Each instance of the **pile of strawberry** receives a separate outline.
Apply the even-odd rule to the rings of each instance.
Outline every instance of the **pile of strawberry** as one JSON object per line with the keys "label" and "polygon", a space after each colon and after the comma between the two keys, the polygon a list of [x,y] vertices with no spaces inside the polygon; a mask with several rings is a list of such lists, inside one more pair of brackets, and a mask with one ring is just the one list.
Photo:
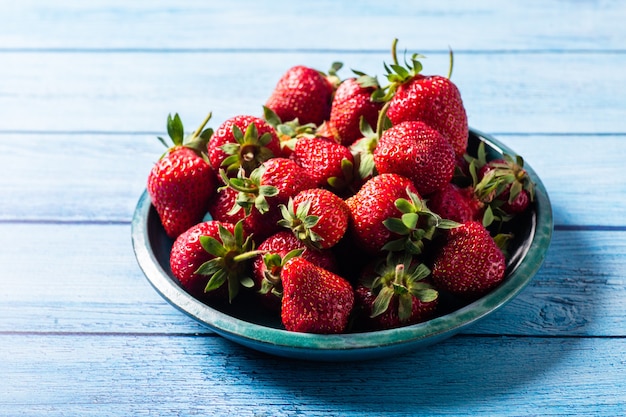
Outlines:
{"label": "pile of strawberry", "polygon": [[[215,129],[205,128],[210,116],[187,138],[178,115],[168,117],[167,130],[173,144],[151,170],[146,187],[168,237],[173,239],[170,260],[171,271],[190,295],[212,303],[253,303],[279,316],[286,330],[299,332],[336,333],[385,329],[426,321],[441,312],[441,295],[469,301],[486,294],[503,280],[507,263],[505,246],[510,234],[501,233],[502,227],[528,208],[533,199],[533,186],[520,157],[508,156],[488,161],[483,146],[472,156],[467,154],[469,124],[459,91],[449,76],[423,75],[418,54],[403,66],[398,63],[395,40],[392,49],[393,64],[384,65],[386,85],[381,86],[376,78],[356,71],[353,76],[342,80],[337,76],[338,64],[326,74],[305,66],[294,66],[282,76],[264,106],[263,116],[236,115]],[[238,297],[244,291],[255,296]]]}

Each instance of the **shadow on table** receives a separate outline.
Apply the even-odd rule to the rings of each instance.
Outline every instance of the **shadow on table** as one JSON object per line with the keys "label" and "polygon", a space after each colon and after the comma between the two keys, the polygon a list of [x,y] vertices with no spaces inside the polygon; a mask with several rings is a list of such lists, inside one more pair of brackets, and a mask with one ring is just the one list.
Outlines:
{"label": "shadow on table", "polygon": [[[592,232],[570,228],[563,228],[555,233],[552,246],[542,269],[525,293],[530,314],[512,313],[509,318],[525,321],[512,326],[504,321],[491,326],[495,334],[469,334],[459,335],[439,344],[411,353],[382,360],[345,363],[315,363],[276,358],[250,351],[246,356],[255,377],[248,382],[252,385],[272,386],[272,393],[297,408],[320,407],[330,411],[405,413],[442,409],[450,411],[466,410],[473,405],[485,408],[502,397],[533,395],[544,390],[559,389],[554,385],[555,376],[565,367],[577,367],[570,354],[583,341],[573,336],[588,334],[588,325],[593,322],[596,308],[602,304],[601,291],[595,291],[594,276],[602,275],[602,267],[597,257],[586,256],[594,245]],[[239,362],[236,366],[245,373],[245,365]],[[583,313],[584,318],[571,318]]]}

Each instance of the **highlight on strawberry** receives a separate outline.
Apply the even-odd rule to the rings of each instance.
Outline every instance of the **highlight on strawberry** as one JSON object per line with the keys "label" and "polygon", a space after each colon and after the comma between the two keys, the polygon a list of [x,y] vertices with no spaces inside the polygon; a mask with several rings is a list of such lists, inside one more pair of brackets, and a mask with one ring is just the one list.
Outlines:
{"label": "highlight on strawberry", "polygon": [[206,127],[210,114],[194,132],[186,136],[179,115],[168,116],[167,129],[172,145],[159,138],[169,148],[149,173],[147,189],[163,227],[173,243],[170,254],[170,271],[188,293],[206,303],[266,310],[288,331],[316,333],[368,332],[405,326],[429,320],[484,296],[503,282],[509,262],[507,244],[515,238],[512,225],[535,204],[534,187],[521,156],[489,153],[483,144],[468,150],[468,119],[458,86],[451,80],[453,53],[447,76],[425,74],[419,53],[399,61],[396,40],[392,40],[391,63],[383,63],[381,79],[355,70],[343,80],[338,75],[342,65],[334,62],[327,74],[307,65],[294,65],[281,76],[257,115],[236,114],[228,118],[215,130]]}

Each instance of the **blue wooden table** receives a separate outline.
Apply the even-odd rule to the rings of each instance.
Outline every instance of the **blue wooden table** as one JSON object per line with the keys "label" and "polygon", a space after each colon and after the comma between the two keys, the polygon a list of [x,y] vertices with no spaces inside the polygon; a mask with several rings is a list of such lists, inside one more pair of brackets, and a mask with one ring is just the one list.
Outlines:
{"label": "blue wooden table", "polygon": [[[403,415],[626,415],[626,177],[623,172],[626,148],[626,3],[618,1],[468,1],[258,2],[154,1],[98,0],[85,2],[3,1],[0,46],[0,416],[207,415],[254,416]],[[299,63],[326,70],[332,62],[379,75],[393,38],[400,38],[400,47],[425,54],[425,72],[447,74],[449,46],[456,52],[453,79],[461,90],[471,126],[493,135],[524,156],[545,183],[553,205],[555,225],[552,243],[541,271],[517,298],[490,317],[458,335],[437,345],[387,360],[332,364],[279,359],[225,341],[170,306],[152,289],[137,264],[131,247],[130,220],[151,166],[163,149],[155,137],[164,134],[166,114],[177,112],[187,121],[199,121],[212,109],[214,126],[237,113],[260,114],[260,107],[284,70]]]}

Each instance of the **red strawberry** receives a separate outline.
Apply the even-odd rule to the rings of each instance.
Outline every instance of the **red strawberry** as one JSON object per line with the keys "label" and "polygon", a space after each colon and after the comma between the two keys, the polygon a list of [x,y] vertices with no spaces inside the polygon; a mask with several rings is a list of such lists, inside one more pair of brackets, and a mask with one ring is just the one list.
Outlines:
{"label": "red strawberry", "polygon": [[281,206],[283,219],[279,221],[279,225],[291,229],[297,238],[301,240],[309,247],[320,249],[325,249],[335,246],[341,239],[347,230],[350,218],[350,212],[344,200],[326,189],[317,188],[302,191],[289,201],[287,206]]}
{"label": "red strawberry", "polygon": [[317,186],[330,188],[339,191],[347,187],[353,179],[354,159],[352,154],[348,148],[336,142],[332,139],[323,137],[302,137],[296,141],[295,147],[290,157],[297,164],[305,169],[316,182]]}
{"label": "red strawberry", "polygon": [[[353,170],[355,178],[353,179],[352,188],[358,190],[363,183],[368,180],[377,173],[375,168],[374,157],[375,148],[377,147],[380,134],[374,130],[371,126],[363,121],[361,125],[362,137],[358,139],[348,147],[353,156],[355,167]],[[381,131],[384,129],[381,125]]]}
{"label": "red strawberry", "polygon": [[237,192],[230,211],[226,213],[229,217],[235,215],[238,210],[244,211],[246,217],[244,221],[246,230],[254,234],[255,241],[259,242],[281,229],[277,223],[282,217],[279,205],[287,203],[290,197],[294,196],[299,192],[314,187],[315,183],[304,169],[288,158],[272,158],[254,170],[249,177],[239,176],[235,178],[227,178],[223,170],[221,172],[224,183]]}
{"label": "red strawberry", "polygon": [[442,134],[449,142],[457,155],[461,156],[466,152],[468,137],[468,123],[466,111],[458,88],[449,78],[436,75],[428,76],[420,74],[422,67],[417,54],[413,55],[408,68],[401,67],[398,63],[395,48],[397,40],[393,41],[392,56],[394,63],[391,68],[387,67],[388,72],[387,77],[391,83],[387,99],[391,95],[387,115],[394,125],[407,121],[421,120]]}
{"label": "red strawberry", "polygon": [[484,204],[475,197],[472,187],[461,188],[452,183],[448,183],[444,188],[432,194],[429,198],[427,204],[430,209],[442,217],[460,223],[472,220],[480,220],[482,216]]}
{"label": "red strawberry", "polygon": [[232,210],[236,205],[236,200],[239,194],[239,192],[232,188],[228,187],[220,187],[212,198],[209,204],[208,211],[213,220],[234,224],[245,217],[245,213],[244,210]]}
{"label": "red strawberry", "polygon": [[248,212],[253,206],[262,213],[277,208],[279,204],[284,204],[291,198],[301,191],[315,187],[316,183],[306,170],[290,159],[284,158],[273,158],[266,161],[252,172],[249,177],[240,176],[231,179],[223,177],[228,186],[240,192],[236,202]]}
{"label": "red strawberry", "polygon": [[190,294],[198,298],[227,298],[230,302],[238,293],[241,285],[248,287],[253,286],[253,280],[248,275],[250,260],[258,254],[253,248],[252,240],[245,234],[241,221],[235,225],[212,220],[197,224],[183,233],[175,240],[170,253],[170,266],[173,274]]}
{"label": "red strawberry", "polygon": [[361,118],[364,118],[365,122],[371,126],[376,126],[379,112],[383,106],[383,102],[372,100],[372,94],[379,86],[377,80],[373,77],[358,72],[359,78],[350,78],[346,79],[340,84],[335,93],[332,104],[329,123],[336,138],[342,145],[348,146],[358,139],[363,136],[360,129],[361,123]]}
{"label": "red strawberry", "polygon": [[282,217],[279,209],[274,210],[264,213],[259,212],[257,209],[251,209],[248,215],[237,203],[237,199],[240,193],[234,189],[229,187],[221,187],[210,202],[208,211],[211,215],[212,219],[217,221],[235,223],[239,221],[243,221],[244,230],[258,243],[280,229],[276,224]]}
{"label": "red strawberry", "polygon": [[350,283],[342,277],[324,269],[300,257],[294,257],[285,263],[281,273],[283,288],[283,294],[281,312],[281,321],[288,331],[328,334],[341,333],[346,330],[350,314],[354,305],[354,294]]}
{"label": "red strawberry", "polygon": [[375,254],[383,250],[397,251],[408,250],[412,253],[421,253],[424,245],[423,239],[431,240],[437,229],[445,229],[456,226],[456,223],[444,220],[428,209],[410,180],[397,174],[387,173],[374,176],[364,184],[354,196],[347,199],[346,203],[350,210],[352,221],[350,225],[351,234],[356,244],[368,253]]}
{"label": "red strawberry", "polygon": [[378,173],[396,173],[411,179],[421,195],[427,195],[442,188],[452,179],[455,169],[455,155],[451,146],[441,134],[421,121],[405,121],[383,132],[374,151],[374,163]]}
{"label": "red strawberry", "polygon": [[[284,122],[270,109],[263,105],[264,118],[276,131],[281,143],[281,152],[283,157],[290,157],[295,145],[299,138],[304,137],[313,137],[317,135],[325,136],[323,135],[325,134],[319,133],[322,127],[326,126],[325,122],[319,129],[314,123],[302,124],[296,119]],[[332,137],[332,134],[328,134]]]}
{"label": "red strawberry", "polygon": [[430,274],[430,269],[406,253],[404,255],[394,256],[390,255],[384,260],[376,262],[376,268],[366,268],[355,290],[355,305],[358,312],[357,318],[365,330],[377,330],[393,328],[417,323],[424,321],[432,316],[436,310],[438,302],[438,292],[425,280]]}
{"label": "red strawberry", "polygon": [[432,273],[433,280],[437,288],[465,297],[472,298],[483,295],[496,286],[503,280],[506,266],[505,256],[485,227],[480,222],[469,221],[456,228],[449,230],[446,242],[434,258]]}
{"label": "red strawberry", "polygon": [[283,74],[267,101],[265,106],[274,111],[283,122],[298,119],[300,124],[312,123],[319,125],[329,118],[334,87],[327,77],[315,69],[300,65],[291,68]]}
{"label": "red strawberry", "polygon": [[255,116],[239,115],[224,121],[215,132],[208,143],[208,152],[210,163],[216,171],[223,167],[230,176],[234,176],[241,166],[248,175],[263,162],[273,157],[281,156],[281,147],[280,142],[273,127],[264,120]]}
{"label": "red strawberry", "polygon": [[524,167],[523,157],[505,154],[500,158],[488,161],[482,141],[478,149],[478,156],[474,158],[467,155],[469,162],[469,170],[473,180],[473,186],[475,198],[485,204],[486,208],[483,217],[483,224],[488,225],[495,221],[505,222],[510,220],[516,215],[524,212],[534,199],[534,184]]}
{"label": "red strawberry", "polygon": [[[215,174],[208,162],[206,151],[206,144],[212,133],[212,129],[203,130],[211,115],[209,115],[195,133],[188,138],[184,138],[183,125],[177,113],[173,118],[168,115],[167,129],[173,144],[153,167],[148,177],[147,190],[168,236],[173,239],[195,224],[201,221],[207,210],[209,201],[215,190]],[[163,138],[158,139],[168,146]]]}
{"label": "red strawberry", "polygon": [[257,248],[262,253],[255,258],[253,265],[253,271],[255,282],[255,287],[259,292],[263,305],[271,310],[279,311],[282,294],[281,271],[285,263],[294,256],[300,256],[320,267],[332,272],[336,272],[337,266],[333,252],[326,250],[314,250],[306,247],[291,231],[283,230],[265,239]]}
{"label": "red strawberry", "polygon": [[479,183],[476,187],[478,193],[492,189],[495,193],[495,198],[503,202],[501,209],[507,213],[514,215],[523,212],[534,198],[534,184],[523,167],[523,161],[518,155],[517,160],[513,160],[511,157],[498,159],[490,161],[479,170]]}

